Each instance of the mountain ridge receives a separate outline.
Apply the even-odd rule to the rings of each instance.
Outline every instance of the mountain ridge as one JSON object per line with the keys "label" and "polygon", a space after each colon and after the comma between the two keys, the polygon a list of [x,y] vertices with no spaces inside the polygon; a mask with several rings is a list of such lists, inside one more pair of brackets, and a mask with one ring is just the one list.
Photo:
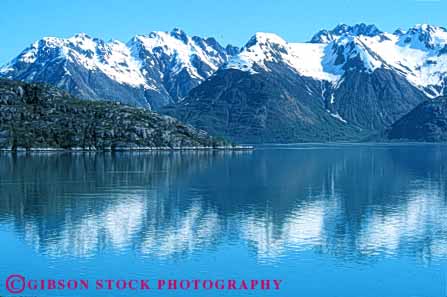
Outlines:
{"label": "mountain ridge", "polygon": [[[425,85],[420,81],[415,82],[413,78],[420,78],[419,73],[412,72],[410,68],[392,59],[392,55],[385,55],[381,50],[383,44],[392,49],[397,49],[401,41],[405,43],[405,51],[424,53],[433,60],[433,51],[439,50],[447,40],[425,38],[418,44],[413,39],[408,40],[405,31],[399,36],[392,36],[373,27],[361,26],[370,36],[360,34],[361,30],[353,27],[328,43],[290,43],[274,33],[256,33],[236,55],[216,73],[191,92],[186,99],[165,109],[167,113],[203,129],[207,129],[235,140],[247,139],[251,141],[274,142],[313,141],[319,140],[332,141],[353,139],[356,131],[359,137],[367,131],[371,132],[385,129],[422,102],[443,91],[443,88],[430,93],[430,85]],[[425,45],[427,40],[436,41],[437,47],[427,46],[422,50],[414,45]],[[442,74],[434,72],[441,81],[447,72]],[[258,128],[254,131],[246,123],[250,123]],[[245,90],[255,86],[259,89],[255,91]],[[424,27],[431,32],[438,32],[432,28]],[[236,75],[237,70],[247,75]],[[270,90],[259,86],[270,85]],[[417,71],[417,65],[410,65]],[[440,57],[440,62],[444,62],[444,57]],[[241,89],[240,84],[247,86]],[[260,122],[259,117],[265,119]]]}
{"label": "mountain ridge", "polygon": [[[19,55],[15,61],[0,69],[0,75],[25,80],[36,80],[40,78],[74,93],[84,93],[95,99],[121,100],[125,98],[124,103],[165,112],[202,129],[240,141],[258,142],[331,141],[355,139],[365,134],[386,129],[422,102],[447,94],[447,29],[425,24],[416,25],[408,29],[387,33],[372,25],[363,24],[351,25],[340,24],[331,30],[321,30],[307,42],[289,42],[274,33],[259,32],[253,35],[242,48],[221,45],[213,38],[191,37],[178,28],[168,32],[154,32],[144,35],[136,35],[126,44],[116,41],[106,43],[83,34],[76,35],[72,40],[48,39]],[[56,45],[44,50],[47,43]]]}
{"label": "mountain ridge", "polygon": [[[408,82],[421,90],[428,96],[434,98],[446,92],[445,83],[447,76],[447,32],[446,28],[424,24],[415,26],[405,31],[397,31],[393,34],[382,31],[373,25],[358,24],[353,26],[339,25],[330,31],[325,30],[319,31],[332,32],[332,40],[317,42],[311,42],[318,33],[307,43],[287,42],[279,36],[273,33],[256,33],[242,49],[240,53],[229,62],[231,68],[246,71],[252,71],[250,67],[253,63],[261,67],[263,62],[258,59],[263,55],[262,49],[258,52],[249,49],[255,45],[254,40],[260,39],[260,48],[267,43],[271,45],[281,45],[282,50],[278,54],[287,54],[282,59],[287,62],[298,74],[312,77],[316,79],[332,81],[336,83],[346,69],[346,61],[359,57],[357,61],[364,64],[363,70],[372,71],[378,68],[388,68],[405,77]],[[359,62],[356,66],[361,66]]]}
{"label": "mountain ridge", "polygon": [[128,104],[154,109],[179,100],[191,89],[199,84],[210,75],[229,58],[227,51],[233,53],[239,50],[231,45],[223,47],[213,38],[203,38],[196,36],[190,36],[180,29],[174,29],[170,32],[155,31],[145,35],[136,35],[126,43],[115,40],[107,42],[98,38],[93,38],[83,32],[68,38],[46,37],[33,43],[10,62],[0,68],[0,77],[31,82],[42,82],[49,83],[66,90],[75,96],[83,98],[113,100]]}

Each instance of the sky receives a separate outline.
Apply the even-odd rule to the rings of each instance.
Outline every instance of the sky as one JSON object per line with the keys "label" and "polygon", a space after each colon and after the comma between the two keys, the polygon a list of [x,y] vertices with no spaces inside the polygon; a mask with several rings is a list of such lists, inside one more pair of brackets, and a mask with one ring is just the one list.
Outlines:
{"label": "sky", "polygon": [[290,42],[308,41],[314,33],[323,28],[332,28],[340,23],[354,24],[362,22],[376,24],[380,29],[391,32],[400,27],[407,28],[420,23],[426,23],[447,27],[447,0],[375,0],[371,1],[349,0],[313,0],[309,1],[291,0],[203,0],[84,0],[68,1],[62,0],[0,0],[0,66],[16,56],[34,41],[46,36],[69,37],[77,33],[84,32],[91,36],[107,40],[116,39],[126,42],[133,36],[139,34],[146,34],[152,31],[169,31],[175,27],[182,28],[188,35],[213,36],[223,44],[231,43],[242,47],[255,32],[274,32]]}

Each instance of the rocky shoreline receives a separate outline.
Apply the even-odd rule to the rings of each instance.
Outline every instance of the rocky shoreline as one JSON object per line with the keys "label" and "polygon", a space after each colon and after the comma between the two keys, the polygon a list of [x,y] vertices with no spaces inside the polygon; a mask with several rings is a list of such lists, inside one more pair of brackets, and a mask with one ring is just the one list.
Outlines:
{"label": "rocky shoreline", "polygon": [[32,84],[0,79],[0,151],[142,151],[175,150],[229,150],[252,149],[248,147],[235,145],[221,138],[211,136],[204,131],[183,123],[169,116],[163,115],[141,108],[137,108],[113,102],[81,100],[71,96],[56,88],[42,84]]}

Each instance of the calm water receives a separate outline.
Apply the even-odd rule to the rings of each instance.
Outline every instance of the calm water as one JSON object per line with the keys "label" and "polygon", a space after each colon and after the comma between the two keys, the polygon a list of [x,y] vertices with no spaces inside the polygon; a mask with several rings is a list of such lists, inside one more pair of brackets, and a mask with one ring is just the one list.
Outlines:
{"label": "calm water", "polygon": [[263,147],[253,152],[211,153],[68,154],[0,155],[0,295],[8,295],[3,282],[9,274],[20,273],[28,278],[79,279],[156,279],[165,278],[188,279],[283,279],[282,289],[276,292],[190,291],[169,294],[165,291],[130,293],[90,291],[82,294],[70,292],[26,292],[21,295],[34,296],[248,296],[409,297],[413,296],[446,297],[447,234],[447,145],[305,145],[300,146]]}

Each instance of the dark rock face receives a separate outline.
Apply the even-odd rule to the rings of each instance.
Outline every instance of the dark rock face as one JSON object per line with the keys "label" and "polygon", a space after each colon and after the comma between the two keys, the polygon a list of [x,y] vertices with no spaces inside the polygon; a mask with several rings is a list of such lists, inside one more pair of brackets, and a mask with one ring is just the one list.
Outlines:
{"label": "dark rock face", "polygon": [[268,64],[269,71],[265,72],[260,68],[254,68],[258,73],[254,74],[233,69],[222,69],[201,85],[193,90],[185,100],[177,104],[160,110],[216,135],[221,135],[238,142],[254,143],[273,142],[301,142],[324,141],[355,140],[363,137],[367,134],[385,129],[427,98],[421,91],[411,85],[399,75],[386,69],[377,69],[371,72],[355,66],[349,61],[352,70],[346,72],[340,85],[334,90],[332,85],[301,76],[292,70],[278,63]]}
{"label": "dark rock face", "polygon": [[[294,72],[282,68],[282,76],[276,76],[271,73],[262,73],[254,74],[232,69],[220,70],[214,76],[192,91],[186,99],[176,105],[167,107],[161,110],[197,127],[205,129],[212,134],[221,135],[232,140],[248,143],[280,143],[322,141],[333,141],[354,138],[360,130],[334,117],[326,110],[324,100],[315,98],[315,94],[322,94],[321,83],[308,78],[297,76]],[[273,69],[280,66],[274,65],[269,65]]]}
{"label": "dark rock face", "polygon": [[336,110],[342,117],[349,122],[368,130],[380,130],[389,126],[411,110],[420,103],[428,99],[422,92],[407,82],[403,77],[392,71],[380,68],[371,73],[362,71],[351,71],[346,73],[342,82],[333,95],[336,99],[333,105],[330,105],[330,109]]}
{"label": "dark rock face", "polygon": [[380,30],[374,25],[369,25],[362,23],[356,24],[352,26],[344,24],[337,25],[334,29],[330,30],[325,29],[321,30],[311,38],[310,43],[327,43],[334,40],[339,37],[345,34],[353,36],[358,36],[362,35],[366,36],[370,36],[370,37],[379,35],[384,32]]}
{"label": "dark rock face", "polygon": [[225,142],[211,138],[204,132],[183,124],[173,118],[155,113],[142,108],[134,108],[117,103],[79,100],[56,88],[40,84],[30,84],[0,79],[0,148],[6,149],[57,148],[117,149],[122,148],[155,147],[208,147],[225,145]]}
{"label": "dark rock face", "polygon": [[405,140],[431,142],[447,142],[447,97],[439,97],[434,99],[424,102],[416,107],[416,108],[393,124],[387,132],[388,139],[395,140]]}

